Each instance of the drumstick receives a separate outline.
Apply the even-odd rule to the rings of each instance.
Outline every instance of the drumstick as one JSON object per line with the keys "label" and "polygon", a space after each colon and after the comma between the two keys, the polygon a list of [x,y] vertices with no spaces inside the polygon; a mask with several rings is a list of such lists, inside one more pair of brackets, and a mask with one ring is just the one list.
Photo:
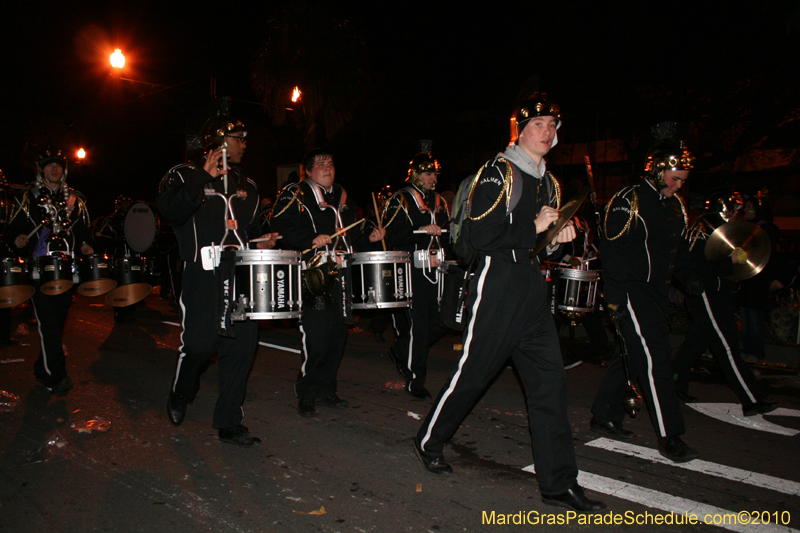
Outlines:
{"label": "drumstick", "polygon": [[[332,237],[330,238],[336,237],[342,235],[352,228],[361,223],[365,219],[362,219],[338,231],[329,237]],[[314,248],[304,250],[302,253],[303,254],[307,253],[317,248],[318,247],[312,247]]]}
{"label": "drumstick", "polygon": [[[374,192],[371,193],[375,212],[377,221],[378,221],[379,226],[382,225],[381,217],[380,213],[378,209],[376,198]],[[386,242],[385,244],[385,239],[381,239],[382,247],[383,245],[383,250],[386,251],[387,249]]]}
{"label": "drumstick", "polygon": [[[422,229],[418,229],[413,231],[414,234],[426,234],[427,232],[427,231]],[[441,229],[441,233],[446,233],[450,231],[447,229]]]}
{"label": "drumstick", "polygon": [[[250,239],[249,242],[252,243],[256,243],[269,241],[272,237],[258,237],[260,238]],[[277,240],[282,239],[282,236],[279,235],[274,238]]]}
{"label": "drumstick", "polygon": [[42,225],[42,223],[41,223],[35,227],[26,237],[26,240],[29,240],[33,235]]}

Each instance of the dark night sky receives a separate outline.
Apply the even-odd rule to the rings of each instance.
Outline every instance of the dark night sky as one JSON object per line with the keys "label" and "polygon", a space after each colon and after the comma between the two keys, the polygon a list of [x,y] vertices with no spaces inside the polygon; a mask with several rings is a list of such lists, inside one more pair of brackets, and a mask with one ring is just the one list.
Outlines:
{"label": "dark night sky", "polygon": [[[798,33],[786,34],[786,23],[797,18],[796,2],[767,1],[736,9],[723,2],[593,3],[584,9],[571,2],[486,3],[483,9],[471,10],[460,3],[368,3],[341,1],[331,5],[331,13],[349,20],[367,43],[371,84],[363,106],[346,129],[329,143],[337,155],[337,178],[350,188],[401,180],[418,138],[433,138],[435,151],[447,168],[469,168],[489,152],[503,148],[508,117],[515,97],[526,80],[538,75],[541,87],[561,105],[564,116],[561,143],[628,136],[662,119],[696,120],[697,106],[686,106],[686,93],[717,95],[743,80],[759,80],[753,96],[767,107],[774,105],[773,91],[786,91],[797,76]],[[275,165],[297,162],[302,150],[302,135],[289,126],[275,127],[261,107],[247,103],[259,100],[249,84],[250,64],[266,34],[267,22],[284,8],[282,3],[240,1],[221,9],[218,2],[187,13],[180,2],[84,2],[80,4],[32,1],[7,3],[0,29],[3,108],[0,165],[11,182],[24,183],[34,175],[30,160],[35,149],[24,147],[44,131],[65,148],[80,144],[90,150],[92,164],[71,167],[70,182],[88,196],[93,216],[112,211],[112,199],[121,193],[153,201],[160,176],[183,158],[182,143],[187,116],[207,99],[210,76],[217,79],[217,94],[235,97],[233,112],[253,125],[244,166],[270,196]],[[162,91],[110,78],[106,56],[115,45],[124,49],[131,67],[127,77],[178,87]],[[472,116],[487,127],[465,127],[464,118]],[[465,159],[466,144],[473,155]]]}

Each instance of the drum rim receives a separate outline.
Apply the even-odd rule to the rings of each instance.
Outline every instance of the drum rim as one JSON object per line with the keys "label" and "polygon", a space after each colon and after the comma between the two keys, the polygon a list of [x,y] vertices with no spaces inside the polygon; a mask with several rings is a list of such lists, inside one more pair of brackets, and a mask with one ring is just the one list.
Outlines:
{"label": "drum rim", "polygon": [[[594,282],[600,279],[600,270],[582,270],[562,268],[557,268],[552,270],[559,273],[559,278],[580,281]],[[562,271],[564,273],[570,272],[570,275],[561,275]]]}
{"label": "drum rim", "polygon": [[[366,262],[373,263],[411,263],[411,252],[403,251],[370,251],[368,252],[360,252],[353,254],[353,264],[357,264]],[[384,259],[383,261],[373,260],[373,258],[377,259],[378,258]]]}

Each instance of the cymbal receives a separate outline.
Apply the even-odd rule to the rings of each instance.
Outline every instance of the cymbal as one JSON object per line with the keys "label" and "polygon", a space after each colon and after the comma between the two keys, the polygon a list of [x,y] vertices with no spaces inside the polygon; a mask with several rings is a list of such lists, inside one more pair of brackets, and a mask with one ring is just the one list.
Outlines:
{"label": "cymbal", "polygon": [[716,229],[709,238],[705,247],[705,255],[707,259],[712,260],[730,256],[736,247],[742,248],[747,254],[747,260],[743,263],[733,265],[734,273],[725,278],[732,281],[741,281],[757,275],[766,265],[771,255],[772,245],[768,235],[758,225],[745,221],[733,221],[725,224]]}
{"label": "cymbal", "polygon": [[585,187],[574,197],[561,207],[558,218],[549,229],[538,235],[536,248],[531,251],[531,258],[541,252],[558,234],[565,225],[569,222],[580,207],[590,191],[590,187]]}

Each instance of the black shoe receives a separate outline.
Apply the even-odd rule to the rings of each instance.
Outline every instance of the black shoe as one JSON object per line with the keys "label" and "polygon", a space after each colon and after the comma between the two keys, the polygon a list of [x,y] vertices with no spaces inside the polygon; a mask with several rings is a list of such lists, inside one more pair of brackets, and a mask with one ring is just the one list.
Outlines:
{"label": "black shoe", "polygon": [[248,428],[240,423],[239,425],[229,428],[219,429],[218,435],[221,442],[233,444],[244,447],[252,447],[260,445],[261,441],[259,438],[250,436]]}
{"label": "black shoe", "polygon": [[[334,394],[326,398],[317,401],[316,403],[323,406],[339,409],[344,409],[349,407],[349,403],[345,400],[341,399],[335,392]],[[302,411],[302,404],[301,409]]]}
{"label": "black shoe", "polygon": [[636,437],[635,433],[622,428],[621,424],[614,423],[613,421],[602,423],[597,422],[593,416],[590,422],[590,430],[599,433],[615,438],[619,438],[627,440],[633,439]]}
{"label": "black shoe", "polygon": [[453,473],[452,467],[444,461],[443,456],[438,456],[432,457],[421,450],[415,438],[414,441],[414,449],[416,454],[423,466],[429,473],[437,475],[449,475]]}
{"label": "black shoe", "polygon": [[379,331],[370,323],[367,327],[368,331],[370,331],[377,341],[384,343],[386,342],[384,338],[383,337],[383,333]]}
{"label": "black shoe", "polygon": [[690,395],[686,393],[680,391],[676,391],[676,396],[677,394],[678,399],[684,403],[696,403],[698,402],[698,398]]}
{"label": "black shoe", "polygon": [[300,416],[308,418],[315,416],[316,412],[315,407],[315,403],[314,399],[306,398],[301,398],[299,401],[299,407],[298,409]]}
{"label": "black shoe", "polygon": [[774,402],[763,400],[761,400],[753,404],[743,405],[742,411],[744,416],[754,416],[758,414],[765,414],[773,411],[779,407],[778,402]]}
{"label": "black shoe", "polygon": [[73,384],[68,376],[64,376],[61,380],[54,385],[50,390],[53,395],[59,397],[66,396],[69,391],[73,388]]}
{"label": "black shoe", "polygon": [[189,400],[171,391],[170,391],[168,399],[167,410],[169,420],[173,425],[178,426],[183,422]]}
{"label": "black shoe", "polygon": [[548,505],[558,506],[573,510],[579,513],[587,514],[596,513],[606,509],[606,505],[603,502],[591,500],[586,497],[583,490],[576,481],[571,488],[562,494],[549,496],[542,495],[542,502]]}
{"label": "black shoe", "polygon": [[661,443],[663,439],[659,438],[658,443],[659,453],[663,456],[674,462],[679,463],[687,462],[699,457],[699,453],[687,445],[677,436],[668,437],[665,443]]}
{"label": "black shoe", "polygon": [[398,357],[394,349],[391,346],[388,350],[388,354],[390,359],[394,364],[397,372],[405,381],[409,381],[411,378],[411,374],[410,370],[406,367],[404,362]]}
{"label": "black shoe", "polygon": [[420,399],[430,399],[432,396],[428,389],[424,387],[419,387],[411,389],[407,389],[410,395],[411,395],[415,398]]}

